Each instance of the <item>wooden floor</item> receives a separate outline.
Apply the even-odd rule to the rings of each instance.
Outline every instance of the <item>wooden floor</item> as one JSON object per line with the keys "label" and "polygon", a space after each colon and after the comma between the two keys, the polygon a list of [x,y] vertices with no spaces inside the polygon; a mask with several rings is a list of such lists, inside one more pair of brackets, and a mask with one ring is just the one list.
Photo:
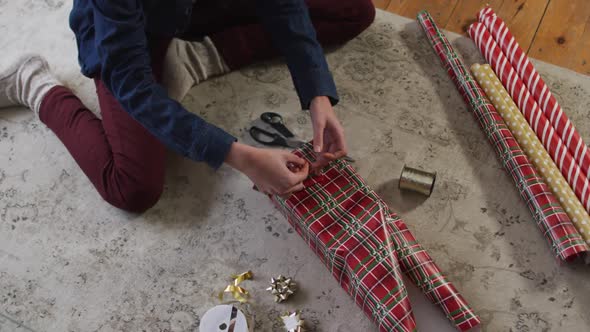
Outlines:
{"label": "wooden floor", "polygon": [[428,10],[435,19],[438,25],[448,30],[464,34],[469,25],[476,20],[476,13],[488,3],[505,22],[523,49],[527,51],[529,56],[585,74],[590,76],[590,0],[373,0],[377,7],[406,17],[415,18],[417,13],[424,9]]}

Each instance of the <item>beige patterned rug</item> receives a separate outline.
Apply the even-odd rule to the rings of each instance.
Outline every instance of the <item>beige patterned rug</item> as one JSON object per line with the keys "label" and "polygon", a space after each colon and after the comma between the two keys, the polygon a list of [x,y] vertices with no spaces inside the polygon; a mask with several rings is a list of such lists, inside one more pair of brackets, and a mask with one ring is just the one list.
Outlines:
{"label": "beige patterned rug", "polygon": [[[226,166],[217,172],[170,154],[167,187],[160,204],[142,216],[124,214],[103,202],[56,138],[25,109],[0,110],[0,331],[195,331],[204,312],[218,302],[211,295],[224,287],[230,274],[252,269],[256,279],[243,285],[253,293],[257,331],[281,331],[278,313],[295,308],[302,309],[310,331],[376,331],[370,323],[266,198],[252,191],[249,181]],[[374,25],[357,39],[327,56],[341,95],[339,111],[358,170],[398,213],[483,319],[486,331],[590,331],[590,268],[580,264],[558,265],[514,187],[415,22],[380,12]],[[289,125],[302,139],[312,137],[308,115],[300,111],[285,65],[263,65],[251,67],[194,88],[183,104],[249,143],[246,130],[263,111],[281,112]],[[44,53],[61,78],[96,110],[92,82],[79,75],[73,36],[66,25],[71,1],[0,0],[0,43],[2,67],[24,50]],[[583,136],[590,140],[590,78],[539,62],[538,68]],[[404,164],[439,172],[433,196],[427,199],[397,191],[397,179]],[[279,273],[293,276],[302,289],[292,301],[277,306],[264,290],[270,277]],[[419,326],[424,331],[453,331],[442,315],[418,294],[414,298]],[[450,36],[469,64],[480,59],[470,40]]]}

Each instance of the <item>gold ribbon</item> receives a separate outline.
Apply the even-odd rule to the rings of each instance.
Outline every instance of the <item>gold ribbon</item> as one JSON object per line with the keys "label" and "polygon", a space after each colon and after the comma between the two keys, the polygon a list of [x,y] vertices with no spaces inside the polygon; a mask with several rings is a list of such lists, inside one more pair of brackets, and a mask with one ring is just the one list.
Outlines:
{"label": "gold ribbon", "polygon": [[496,75],[488,64],[483,65],[475,64],[470,68],[476,79],[482,87],[497,110],[503,118],[512,133],[536,169],[540,174],[556,197],[585,241],[590,245],[590,217],[563,176],[522,114]]}
{"label": "gold ribbon", "polygon": [[237,275],[232,275],[233,283],[228,285],[224,290],[220,292],[218,296],[220,301],[223,301],[224,293],[230,293],[233,297],[233,298],[241,303],[247,302],[250,296],[249,292],[243,288],[239,286],[244,280],[248,280],[252,279],[253,275],[252,271],[248,271]]}

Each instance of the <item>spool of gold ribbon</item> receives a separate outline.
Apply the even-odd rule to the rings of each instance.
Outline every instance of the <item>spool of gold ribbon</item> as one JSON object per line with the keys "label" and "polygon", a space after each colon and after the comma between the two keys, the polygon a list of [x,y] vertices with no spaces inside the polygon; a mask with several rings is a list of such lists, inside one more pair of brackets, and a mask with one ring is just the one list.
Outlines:
{"label": "spool of gold ribbon", "polygon": [[432,173],[409,167],[406,165],[404,165],[399,181],[399,189],[409,190],[420,193],[426,196],[430,196],[433,190],[436,178],[436,172]]}
{"label": "spool of gold ribbon", "polygon": [[251,271],[248,271],[238,275],[232,275],[233,283],[229,285],[222,291],[218,295],[220,301],[223,301],[224,293],[230,293],[233,297],[233,298],[241,303],[247,302],[250,296],[249,292],[243,288],[238,285],[245,280],[249,280],[252,279],[253,275]]}

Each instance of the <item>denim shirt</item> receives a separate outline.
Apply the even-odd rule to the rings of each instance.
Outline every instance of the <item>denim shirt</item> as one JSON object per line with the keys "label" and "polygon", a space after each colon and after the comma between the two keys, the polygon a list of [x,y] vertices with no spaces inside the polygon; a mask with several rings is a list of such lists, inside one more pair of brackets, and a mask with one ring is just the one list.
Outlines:
{"label": "denim shirt", "polygon": [[[147,34],[171,37],[181,34],[189,25],[194,0],[75,0],[70,16],[70,26],[76,36],[82,73],[90,78],[99,75],[106,86],[129,114],[169,148],[184,156],[197,161],[204,161],[214,168],[218,168],[224,161],[235,138],[223,130],[205,121],[200,117],[188,111],[179,103],[169,98],[165,89],[153,79],[148,49]],[[255,0],[261,21],[271,35],[274,44],[284,55],[303,109],[307,109],[315,96],[328,96],[334,105],[338,99],[335,85],[313,27],[304,0]]]}

